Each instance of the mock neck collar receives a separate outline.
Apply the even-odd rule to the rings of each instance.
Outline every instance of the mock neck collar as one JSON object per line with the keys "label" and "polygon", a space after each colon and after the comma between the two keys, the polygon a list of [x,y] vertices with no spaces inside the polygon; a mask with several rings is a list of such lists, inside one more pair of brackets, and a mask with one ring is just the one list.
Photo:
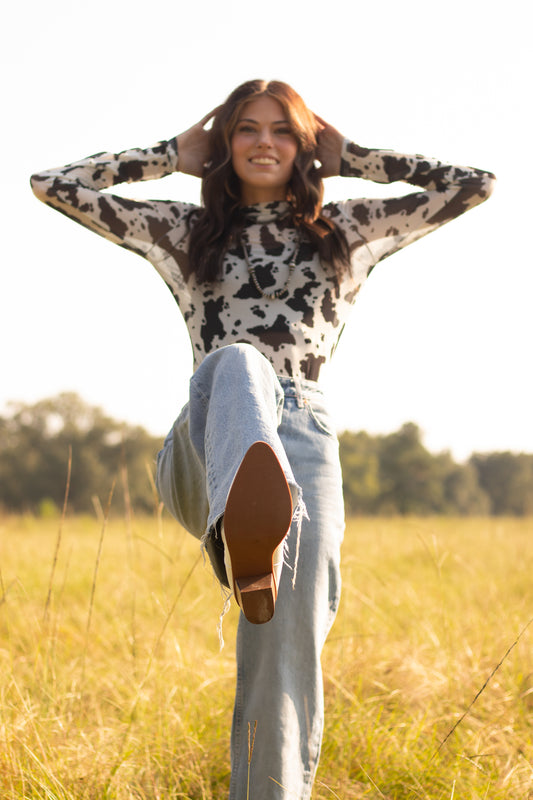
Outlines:
{"label": "mock neck collar", "polygon": [[286,201],[277,201],[263,202],[241,207],[246,220],[249,224],[266,223],[282,219],[289,212],[290,204]]}

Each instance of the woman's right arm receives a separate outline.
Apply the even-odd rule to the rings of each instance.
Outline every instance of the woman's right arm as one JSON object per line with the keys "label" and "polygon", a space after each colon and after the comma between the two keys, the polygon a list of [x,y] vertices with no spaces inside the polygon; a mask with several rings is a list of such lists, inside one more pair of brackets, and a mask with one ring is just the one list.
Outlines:
{"label": "woman's right arm", "polygon": [[32,188],[38,199],[100,235],[145,257],[154,244],[172,228],[174,242],[180,241],[188,231],[187,220],[193,205],[173,201],[155,200],[131,200],[103,191],[118,184],[158,179],[177,171],[179,150],[179,171],[199,177],[203,174],[204,165],[209,157],[209,135],[204,127],[217,112],[215,108],[196,124],[178,136],[145,149],[136,148],[118,153],[100,153],[68,165],[34,174],[31,178]]}
{"label": "woman's right arm", "polygon": [[161,178],[176,171],[178,159],[177,137],[145,149],[136,148],[116,154],[100,153],[65,166],[47,170],[34,174],[31,178],[32,189],[40,200],[96,233],[141,255],[147,255],[153,244],[172,228],[183,225],[183,235],[186,230],[186,219],[191,206],[182,203],[162,200],[132,200],[103,191],[118,184]]}

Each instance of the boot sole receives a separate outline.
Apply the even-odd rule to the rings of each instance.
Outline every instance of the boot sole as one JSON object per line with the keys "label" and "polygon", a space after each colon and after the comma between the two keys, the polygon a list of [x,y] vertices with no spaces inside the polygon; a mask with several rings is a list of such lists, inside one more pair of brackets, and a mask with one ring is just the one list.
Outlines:
{"label": "boot sole", "polygon": [[289,530],[292,518],[292,498],[283,470],[272,448],[266,442],[255,442],[247,451],[237,472],[229,492],[224,515],[224,536],[233,574],[235,596],[246,618],[254,624],[261,624],[270,620],[274,613],[277,591],[273,574],[273,555]]}

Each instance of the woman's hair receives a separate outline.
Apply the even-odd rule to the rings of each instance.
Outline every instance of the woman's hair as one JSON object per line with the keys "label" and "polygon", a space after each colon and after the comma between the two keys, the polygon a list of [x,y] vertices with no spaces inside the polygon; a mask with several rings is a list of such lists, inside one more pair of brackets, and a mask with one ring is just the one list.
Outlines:
{"label": "woman's hair", "polygon": [[339,277],[349,266],[349,249],[344,235],[332,221],[322,215],[323,183],[315,163],[319,126],[314,116],[297,93],[288,84],[278,81],[251,80],[236,88],[217,111],[210,134],[210,162],[206,165],[202,183],[202,208],[193,212],[189,220],[190,228],[189,260],[191,269],[195,272],[199,281],[215,281],[221,274],[224,255],[234,236],[245,224],[241,205],[240,182],[232,166],[231,140],[244,105],[262,96],[268,96],[278,101],[284,110],[298,144],[298,149],[291,178],[287,188],[287,196],[293,223],[305,233],[323,261],[331,265]]}

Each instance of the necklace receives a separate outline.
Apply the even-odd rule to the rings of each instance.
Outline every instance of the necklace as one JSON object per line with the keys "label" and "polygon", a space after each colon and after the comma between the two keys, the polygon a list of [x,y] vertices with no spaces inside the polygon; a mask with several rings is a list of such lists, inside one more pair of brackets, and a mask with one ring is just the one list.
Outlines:
{"label": "necklace", "polygon": [[255,267],[251,265],[247,246],[244,242],[241,234],[238,239],[243,252],[248,272],[255,287],[262,297],[269,300],[282,299],[287,296],[288,292],[287,288],[289,284],[295,269],[300,247],[300,239],[297,240],[295,250],[291,259],[283,262],[288,265],[289,270],[288,275],[282,287],[270,293],[265,291],[260,285],[255,272]]}

